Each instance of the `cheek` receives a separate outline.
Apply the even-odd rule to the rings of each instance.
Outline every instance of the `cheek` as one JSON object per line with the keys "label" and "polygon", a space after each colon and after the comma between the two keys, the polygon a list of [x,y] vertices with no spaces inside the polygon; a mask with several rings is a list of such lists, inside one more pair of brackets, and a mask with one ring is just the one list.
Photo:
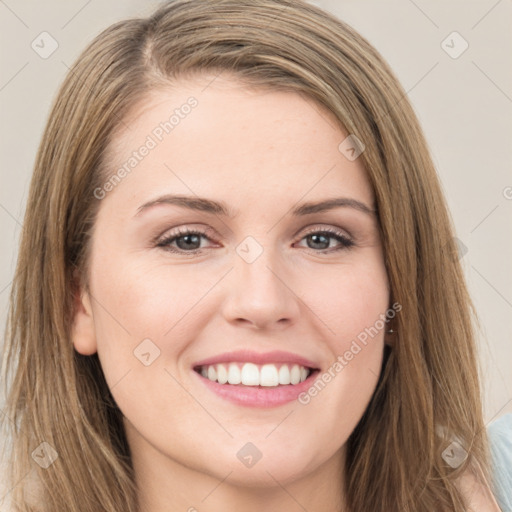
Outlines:
{"label": "cheek", "polygon": [[328,327],[324,331],[332,358],[328,368],[323,371],[314,383],[299,399],[299,403],[308,411],[308,415],[321,417],[329,438],[334,445],[344,443],[362,416],[373,394],[381,371],[386,325],[386,315],[389,305],[389,293],[387,276],[383,262],[377,255],[365,265],[346,267],[333,279],[332,270],[329,278],[330,286],[324,294],[314,293],[309,296],[311,308],[321,316],[322,323]]}
{"label": "cheek", "polygon": [[344,352],[350,348],[352,341],[357,340],[363,343],[370,339],[382,337],[385,326],[382,319],[389,305],[389,297],[386,277],[382,273],[369,271],[351,275],[341,284],[343,290],[339,292],[338,314],[334,319],[335,330],[337,334],[335,343],[338,353]]}
{"label": "cheek", "polygon": [[109,258],[109,264],[98,265],[96,272],[92,275],[93,287],[98,297],[97,306],[98,317],[95,314],[95,323],[99,330],[100,341],[119,343],[129,337],[131,345],[146,338],[161,340],[176,337],[188,320],[187,315],[215,281],[214,276],[204,276],[200,281],[198,272],[171,269],[164,263],[144,266],[138,263],[135,258],[124,258],[121,254],[118,258]]}
{"label": "cheek", "polygon": [[[364,340],[370,330],[372,334],[371,338],[381,337],[384,326],[381,319],[389,306],[389,291],[387,274],[380,254],[376,250],[374,255],[356,263],[336,266],[327,266],[316,273],[314,282],[303,272],[303,289],[308,291],[304,295],[304,300],[321,321],[324,334],[329,341],[332,351],[337,354],[341,354],[349,349],[352,340],[357,339]],[[379,336],[374,333],[379,330]]]}
{"label": "cheek", "polygon": [[[97,297],[94,303],[94,317],[97,339],[97,351],[106,380],[116,402],[126,417],[140,421],[152,428],[162,418],[168,418],[167,425],[177,429],[175,412],[190,409],[190,397],[178,383],[183,381],[183,374],[176,372],[176,364],[194,334],[196,327],[192,317],[186,315],[198,300],[198,289],[185,279],[164,280],[170,273],[160,266],[145,268],[129,257],[115,257],[113,252],[103,258],[102,265],[97,265],[95,273],[91,275],[91,283]],[[206,290],[211,286],[206,283],[201,286]]]}

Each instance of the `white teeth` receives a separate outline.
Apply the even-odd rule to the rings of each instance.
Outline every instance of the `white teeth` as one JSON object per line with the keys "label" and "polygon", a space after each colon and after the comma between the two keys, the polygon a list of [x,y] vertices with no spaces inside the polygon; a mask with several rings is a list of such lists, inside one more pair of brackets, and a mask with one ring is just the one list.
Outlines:
{"label": "white teeth", "polygon": [[[255,364],[251,363],[247,363],[242,367],[241,376],[241,380],[242,384],[252,386],[258,386],[260,383],[259,372],[258,368]],[[218,366],[223,366],[222,364]]]}
{"label": "white teeth", "polygon": [[300,382],[301,374],[300,369],[298,365],[294,365],[291,370],[290,375],[291,384],[294,385],[299,383]]}
{"label": "white teeth", "polygon": [[218,365],[217,370],[217,381],[221,384],[225,384],[228,380],[228,373],[225,366],[223,365]]}
{"label": "white teeth", "polygon": [[226,364],[220,364],[203,366],[199,369],[202,376],[218,383],[235,385],[242,384],[248,386],[257,386],[272,387],[280,385],[295,385],[306,380],[310,373],[308,369],[302,366],[295,364],[291,365],[285,364],[278,365],[274,364],[266,364],[259,366],[252,363],[232,363]]}
{"label": "white teeth", "polygon": [[279,376],[278,376],[280,385],[281,384],[286,385],[291,383],[290,376],[290,370],[288,366],[289,365],[282,365],[279,371]]}
{"label": "white teeth", "polygon": [[278,371],[275,365],[271,364],[267,364],[262,366],[260,373],[260,386],[276,386],[279,384]]}
{"label": "white teeth", "polygon": [[228,383],[234,385],[240,384],[241,382],[241,372],[239,366],[235,363],[230,363],[229,365],[228,376]]}
{"label": "white teeth", "polygon": [[209,380],[216,381],[217,379],[217,373],[215,367],[212,365],[208,367],[208,373],[207,375]]}

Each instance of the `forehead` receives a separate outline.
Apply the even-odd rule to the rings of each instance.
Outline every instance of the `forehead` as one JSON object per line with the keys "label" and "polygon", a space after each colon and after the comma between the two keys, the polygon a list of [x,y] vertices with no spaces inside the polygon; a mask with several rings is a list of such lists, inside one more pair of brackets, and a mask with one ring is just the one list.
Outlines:
{"label": "forehead", "polygon": [[124,120],[113,138],[107,158],[107,178],[124,166],[128,173],[114,195],[128,194],[132,197],[146,198],[158,190],[208,196],[223,194],[235,198],[241,206],[259,198],[278,200],[286,195],[297,201],[303,196],[307,199],[328,195],[351,194],[372,206],[373,194],[361,159],[349,160],[339,148],[348,135],[331,112],[305,95],[292,92],[247,87],[231,78],[205,76],[176,82],[167,89],[154,90],[141,100]]}

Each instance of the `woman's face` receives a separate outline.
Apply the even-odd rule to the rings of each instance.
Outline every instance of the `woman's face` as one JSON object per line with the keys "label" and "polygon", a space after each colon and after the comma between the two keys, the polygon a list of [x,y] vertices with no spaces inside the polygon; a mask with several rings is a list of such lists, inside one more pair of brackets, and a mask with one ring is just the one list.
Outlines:
{"label": "woman's face", "polygon": [[[95,195],[100,204],[91,244],[88,294],[84,292],[73,330],[74,347],[83,354],[98,353],[109,387],[123,415],[135,465],[153,473],[181,468],[221,480],[248,486],[283,485],[328,470],[341,472],[345,443],[369,403],[381,369],[385,330],[382,320],[389,306],[389,292],[372,190],[362,163],[331,115],[311,100],[290,92],[250,91],[232,79],[181,81],[167,90],[153,93],[131,117],[125,120],[110,147],[108,177]],[[324,209],[322,203],[336,199],[340,203]]]}

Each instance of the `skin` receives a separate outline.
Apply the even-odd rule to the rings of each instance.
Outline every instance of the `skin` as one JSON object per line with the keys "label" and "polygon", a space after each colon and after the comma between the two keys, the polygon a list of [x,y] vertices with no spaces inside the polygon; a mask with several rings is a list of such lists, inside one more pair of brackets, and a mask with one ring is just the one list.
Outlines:
{"label": "skin", "polygon": [[[382,362],[385,335],[383,328],[306,406],[296,401],[266,409],[237,406],[210,392],[191,370],[195,362],[220,353],[244,348],[259,352],[282,349],[312,360],[325,372],[349,347],[358,334],[373,324],[389,307],[389,288],[376,216],[346,206],[297,218],[289,211],[300,203],[340,197],[353,198],[374,209],[374,195],[360,158],[350,162],[337,147],[349,135],[339,128],[331,114],[308,98],[289,92],[250,90],[231,77],[202,77],[184,80],[142,99],[114,138],[109,156],[110,174],[115,172],[144,142],[149,134],[191,95],[198,99],[198,104],[101,202],[92,237],[89,267],[89,292],[83,291],[73,327],[73,343],[78,352],[88,355],[97,352],[112,393],[123,414],[140,493],[141,509],[146,512],[175,511],[332,511],[344,509],[343,477],[346,441],[361,417],[375,389]],[[162,203],[137,213],[142,204],[170,193],[204,197],[222,202],[239,213],[233,218]],[[176,232],[176,228],[210,229],[197,255],[171,253],[153,240]],[[264,252],[250,264],[235,251],[248,235],[255,239]],[[133,353],[142,341],[149,338],[161,354],[147,367]],[[320,232],[326,228],[339,230],[356,244],[347,249],[333,236],[317,241],[307,236],[308,229]],[[249,441],[263,454],[261,460],[247,469],[235,455]],[[169,245],[180,251],[176,240]]]}

